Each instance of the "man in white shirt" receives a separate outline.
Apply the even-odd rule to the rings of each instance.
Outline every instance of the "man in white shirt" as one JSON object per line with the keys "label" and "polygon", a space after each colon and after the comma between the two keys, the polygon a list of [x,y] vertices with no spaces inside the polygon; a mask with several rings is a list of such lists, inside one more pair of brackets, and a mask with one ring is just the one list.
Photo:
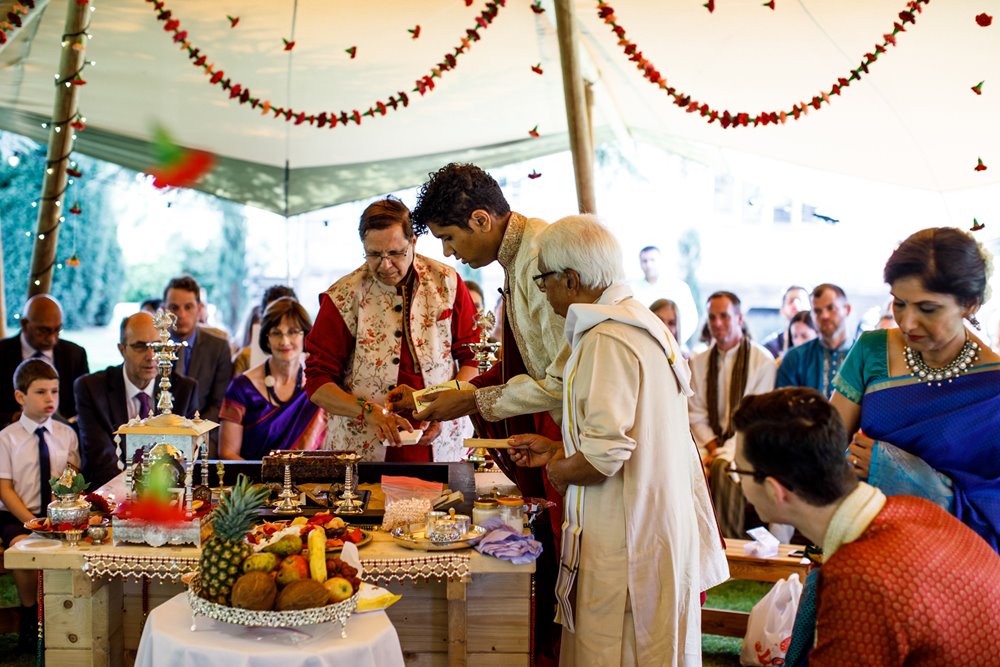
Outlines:
{"label": "man in white shirt", "polygon": [[730,292],[720,291],[712,294],[707,300],[709,325],[713,339],[712,347],[691,359],[693,397],[688,398],[691,429],[709,473],[709,483],[712,490],[721,529],[726,537],[742,537],[745,501],[738,485],[733,485],[725,470],[734,457],[735,443],[732,416],[744,396],[764,393],[773,390],[777,368],[774,359],[766,349],[748,340],[743,333],[741,303],[738,297]]}
{"label": "man in white shirt", "polygon": [[[124,360],[123,364],[79,378],[74,385],[79,413],[80,447],[85,477],[95,490],[118,474],[120,458],[116,455],[113,434],[121,425],[136,417],[145,418],[157,412],[155,408],[158,397],[157,363],[149,344],[160,340],[151,315],[143,311],[122,320],[118,348]],[[197,382],[181,375],[175,371],[170,378],[174,414],[191,417],[196,409]]]}
{"label": "man in white shirt", "polygon": [[683,345],[694,335],[698,328],[699,318],[697,307],[688,284],[679,278],[662,275],[660,269],[661,252],[657,246],[647,246],[640,251],[639,258],[644,278],[630,283],[635,298],[648,307],[657,300],[663,298],[672,300],[677,304],[680,327],[679,334],[680,338],[679,342]]}

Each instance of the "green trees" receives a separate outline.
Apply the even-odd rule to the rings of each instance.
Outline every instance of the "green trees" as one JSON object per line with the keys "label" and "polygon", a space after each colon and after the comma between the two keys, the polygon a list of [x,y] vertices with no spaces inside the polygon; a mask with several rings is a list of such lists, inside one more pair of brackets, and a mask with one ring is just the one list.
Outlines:
{"label": "green trees", "polygon": [[[52,293],[64,306],[64,327],[71,329],[107,324],[119,299],[125,275],[121,248],[117,240],[116,225],[107,213],[110,190],[108,183],[120,168],[76,155],[78,167],[85,175],[69,187],[63,207],[65,219],[59,230],[59,246]],[[4,288],[9,326],[16,330],[16,319],[26,298],[37,219],[37,209],[31,205],[40,195],[45,165],[45,147],[24,144],[17,160],[0,162],[0,228],[3,236]],[[65,264],[75,253],[81,262],[75,267]],[[78,200],[81,213],[77,215],[68,212]]]}

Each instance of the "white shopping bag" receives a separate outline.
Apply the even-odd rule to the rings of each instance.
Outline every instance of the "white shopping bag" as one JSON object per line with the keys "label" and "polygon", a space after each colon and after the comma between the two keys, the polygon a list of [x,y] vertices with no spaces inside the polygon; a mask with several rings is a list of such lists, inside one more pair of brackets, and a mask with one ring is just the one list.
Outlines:
{"label": "white shopping bag", "polygon": [[740,659],[740,664],[746,666],[759,666],[782,665],[790,642],[796,614],[803,587],[797,574],[792,574],[786,579],[778,581],[772,588],[753,608],[749,615],[747,631],[743,641]]}

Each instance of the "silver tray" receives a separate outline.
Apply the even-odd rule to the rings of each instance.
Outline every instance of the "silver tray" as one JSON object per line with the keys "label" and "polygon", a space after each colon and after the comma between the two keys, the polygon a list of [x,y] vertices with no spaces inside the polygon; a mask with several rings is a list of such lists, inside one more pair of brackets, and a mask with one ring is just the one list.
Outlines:
{"label": "silver tray", "polygon": [[401,546],[411,549],[429,551],[446,551],[470,548],[479,542],[487,532],[484,528],[474,525],[466,535],[460,540],[448,542],[434,542],[427,538],[423,530],[411,531],[404,527],[398,527],[392,530],[390,534],[395,542]]}
{"label": "silver tray", "polygon": [[311,609],[288,611],[258,611],[232,607],[211,602],[200,596],[200,578],[196,575],[189,584],[188,599],[194,616],[203,616],[227,623],[246,626],[283,628],[339,621],[342,629],[342,636],[346,636],[345,627],[347,621],[358,605],[359,593],[341,602]]}

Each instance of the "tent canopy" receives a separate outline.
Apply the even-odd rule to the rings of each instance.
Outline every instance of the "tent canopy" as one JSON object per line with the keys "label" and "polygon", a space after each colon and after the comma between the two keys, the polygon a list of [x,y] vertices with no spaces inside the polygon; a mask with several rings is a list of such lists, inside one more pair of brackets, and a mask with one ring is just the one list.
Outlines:
{"label": "tent canopy", "polygon": [[[85,70],[79,105],[88,122],[76,145],[81,152],[142,171],[153,163],[149,144],[154,126],[163,125],[181,145],[216,153],[219,165],[197,186],[208,192],[288,216],[422,183],[427,173],[450,161],[472,161],[489,168],[568,148],[553,6],[537,14],[526,0],[508,0],[487,29],[425,95],[413,92],[414,84],[453,51],[486,6],[484,1],[436,0],[374,0],[360,3],[167,0],[166,7],[209,62],[262,100],[314,114],[363,111],[403,90],[410,106],[329,129],[282,121],[238,102],[194,65],[157,18],[153,4],[140,0],[95,3],[86,55],[97,64]],[[1000,181],[1000,135],[994,127],[1000,108],[1000,24],[981,28],[974,19],[983,7],[969,0],[930,1],[863,77],[822,108],[785,124],[727,129],[677,107],[666,93],[644,79],[597,12],[596,1],[576,1],[585,76],[594,84],[594,127],[599,137],[632,137],[724,168],[731,154],[749,153],[808,167],[937,192],[971,191]],[[810,100],[856,67],[899,19],[905,0],[779,0],[773,12],[756,0],[719,3],[712,14],[698,1],[622,0],[614,4],[618,23],[672,86],[721,111],[780,111]],[[0,128],[46,141],[41,123],[50,118],[66,5],[74,0],[37,0],[25,23],[0,50]],[[295,49],[285,52],[282,39],[295,36]],[[993,169],[974,171],[979,157]],[[981,96],[970,89],[984,79]],[[5,15],[14,3],[0,0]],[[226,14],[240,18],[232,29]],[[420,25],[418,40],[407,31]],[[357,47],[354,59],[344,50]]]}

